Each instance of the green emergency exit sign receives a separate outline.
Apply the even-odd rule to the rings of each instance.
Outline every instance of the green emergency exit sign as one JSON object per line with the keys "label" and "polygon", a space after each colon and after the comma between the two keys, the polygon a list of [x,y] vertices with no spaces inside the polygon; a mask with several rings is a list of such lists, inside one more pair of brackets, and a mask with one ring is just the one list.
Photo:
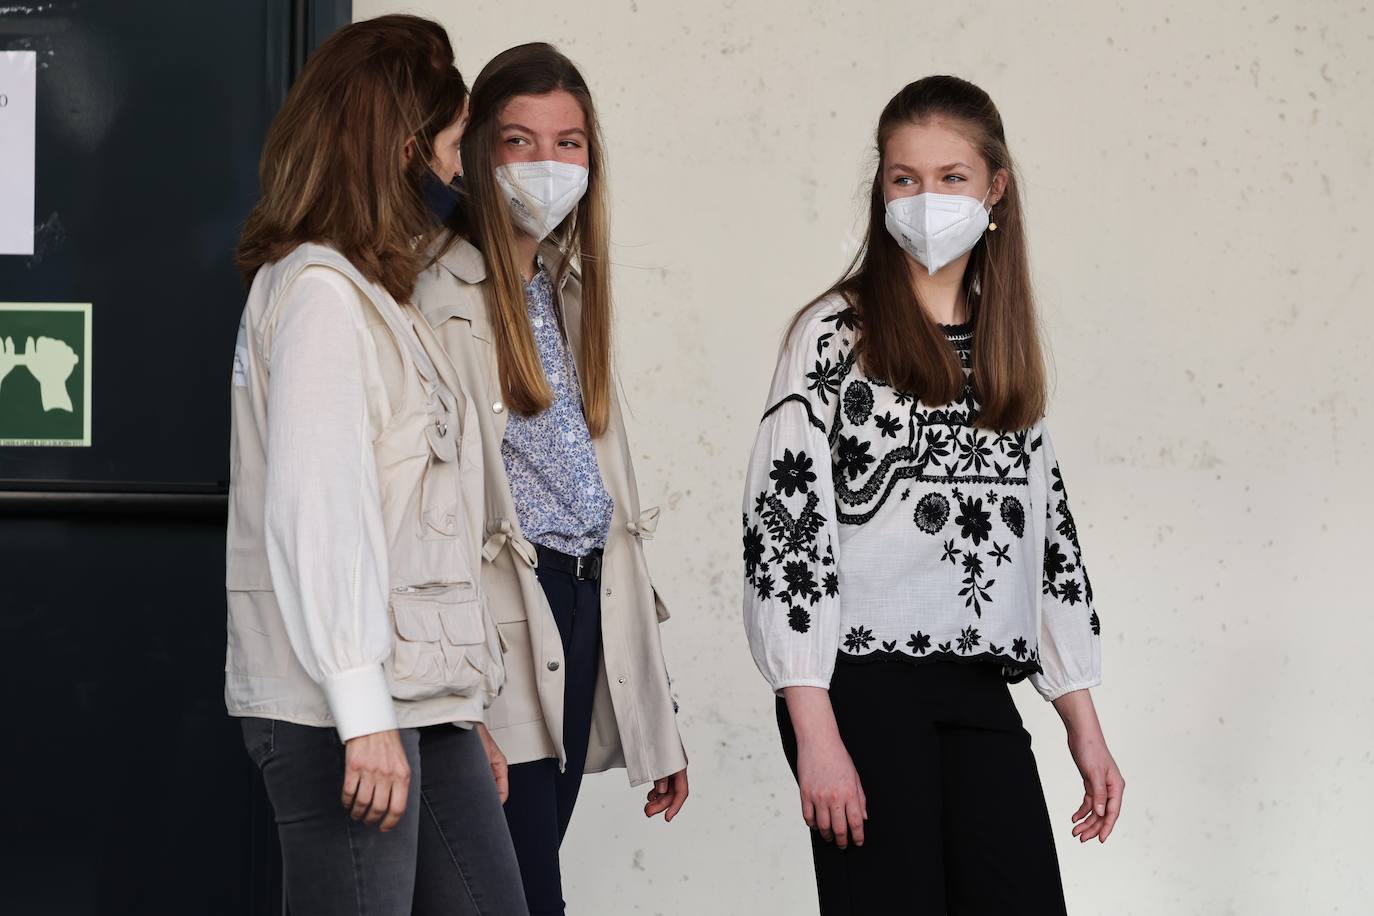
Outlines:
{"label": "green emergency exit sign", "polygon": [[0,446],[90,446],[91,440],[92,319],[90,303],[0,303]]}

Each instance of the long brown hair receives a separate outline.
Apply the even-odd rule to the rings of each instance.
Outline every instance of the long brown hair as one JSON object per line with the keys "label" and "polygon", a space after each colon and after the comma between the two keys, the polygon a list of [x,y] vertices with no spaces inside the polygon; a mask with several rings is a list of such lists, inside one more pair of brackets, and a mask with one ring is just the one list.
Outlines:
{"label": "long brown hair", "polygon": [[[420,179],[434,157],[434,136],[459,118],[467,99],[467,86],[456,67],[449,37],[438,23],[410,15],[388,15],[344,26],[313,53],[268,131],[260,162],[261,198],[246,221],[236,253],[236,264],[250,282],[261,266],[279,260],[302,242],[331,244],[370,280],[383,286],[397,301],[408,301],[419,273],[428,265],[427,250],[438,230],[420,191]],[[408,162],[402,165],[403,150],[410,139],[416,144]]]}
{"label": "long brown hair", "polygon": [[592,437],[599,436],[609,424],[611,384],[610,350],[611,300],[608,254],[609,233],[601,136],[589,88],[575,65],[552,45],[531,42],[500,53],[485,66],[473,84],[469,121],[461,143],[465,191],[471,203],[470,228],[473,244],[483,252],[487,267],[486,292],[493,325],[503,395],[510,408],[525,416],[537,413],[551,406],[553,395],[542,366],[528,318],[523,284],[516,254],[516,230],[495,173],[502,112],[512,97],[566,91],[578,101],[585,116],[588,139],[588,189],[576,208],[551,235],[562,253],[556,284],[560,284],[576,260],[581,284],[581,311],[578,362],[584,413]]}
{"label": "long brown hair", "polygon": [[991,212],[997,228],[985,234],[972,251],[962,280],[966,299],[977,322],[972,358],[973,383],[982,407],[974,425],[1006,432],[1026,428],[1040,419],[1045,407],[1045,372],[1036,317],[1017,176],[998,110],[987,93],[972,83],[953,76],[930,76],[903,87],[882,110],[875,136],[877,163],[871,189],[868,226],[863,246],[841,278],[825,295],[840,293],[856,308],[862,324],[855,347],[863,371],[931,404],[947,404],[960,396],[966,382],[957,354],[938,325],[921,305],[909,271],[908,256],[885,229],[886,208],[883,191],[886,142],[899,127],[945,118],[966,132],[992,175],[1006,170],[1006,190]]}

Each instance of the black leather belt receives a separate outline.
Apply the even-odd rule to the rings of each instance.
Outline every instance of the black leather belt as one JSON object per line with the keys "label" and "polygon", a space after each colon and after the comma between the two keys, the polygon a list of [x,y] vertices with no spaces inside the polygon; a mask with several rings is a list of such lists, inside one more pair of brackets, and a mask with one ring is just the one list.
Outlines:
{"label": "black leather belt", "polygon": [[598,550],[585,556],[577,557],[541,545],[535,544],[539,566],[567,573],[579,580],[596,580],[601,576],[602,552]]}

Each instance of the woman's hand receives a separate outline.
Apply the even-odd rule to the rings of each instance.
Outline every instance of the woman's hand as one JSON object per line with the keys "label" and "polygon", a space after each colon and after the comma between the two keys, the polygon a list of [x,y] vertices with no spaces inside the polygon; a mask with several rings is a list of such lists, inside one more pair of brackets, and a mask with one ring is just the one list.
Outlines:
{"label": "woman's hand", "polygon": [[651,818],[661,812],[667,812],[664,816],[665,822],[670,822],[681,810],[688,796],[688,786],[687,771],[685,768],[667,777],[656,780],[653,787],[648,794],[644,810],[645,816]]}
{"label": "woman's hand", "polygon": [[395,827],[406,811],[411,770],[397,729],[350,738],[345,745],[345,767],[342,802],[343,806],[351,809],[352,818],[370,825],[380,823],[380,832],[387,832]]}
{"label": "woman's hand", "polygon": [[1073,815],[1073,833],[1082,843],[1096,837],[1103,844],[1112,832],[1119,816],[1124,792],[1124,779],[1106,744],[1089,692],[1085,689],[1068,694],[1056,700],[1055,704],[1066,726],[1069,749],[1083,780],[1085,791],[1083,802]]}
{"label": "woman's hand", "polygon": [[500,801],[504,805],[509,796],[508,765],[507,759],[484,724],[476,723],[476,728],[491,768],[492,773]]}
{"label": "woman's hand", "polygon": [[858,774],[840,736],[827,690],[815,687],[787,687],[784,694],[798,745],[797,775],[800,788],[803,820],[827,841],[846,849],[851,841],[859,847],[864,844],[864,822],[868,816],[865,797]]}

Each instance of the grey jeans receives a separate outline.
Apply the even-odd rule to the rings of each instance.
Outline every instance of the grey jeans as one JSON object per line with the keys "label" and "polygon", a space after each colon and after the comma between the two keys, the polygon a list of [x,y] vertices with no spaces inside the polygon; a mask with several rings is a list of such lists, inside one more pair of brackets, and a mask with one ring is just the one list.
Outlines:
{"label": "grey jeans", "polygon": [[440,914],[447,916],[523,916],[527,913],[518,864],[485,753],[476,732],[447,724],[399,732],[413,773],[406,813],[397,827],[387,834],[353,819],[341,803],[345,751],[334,730],[245,717],[242,728],[247,751],[262,772],[276,818],[283,854],[284,880],[291,916],[392,916]]}

